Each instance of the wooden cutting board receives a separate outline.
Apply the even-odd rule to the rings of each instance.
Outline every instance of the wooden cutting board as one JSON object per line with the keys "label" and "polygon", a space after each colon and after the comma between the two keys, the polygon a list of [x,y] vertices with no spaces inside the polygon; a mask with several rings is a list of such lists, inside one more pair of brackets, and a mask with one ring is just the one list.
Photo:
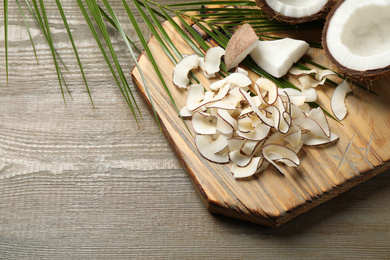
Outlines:
{"label": "wooden cutting board", "polygon": [[[201,157],[194,144],[194,138],[186,128],[173,107],[146,54],[144,52],[139,59],[139,65],[146,77],[146,81],[165,135],[172,148],[181,162],[199,195],[207,209],[212,212],[273,227],[279,226],[306,211],[334,197],[390,168],[390,112],[378,104],[378,98],[364,90],[358,88],[353,91],[365,100],[349,95],[346,100],[348,114],[341,124],[329,119],[331,130],[341,138],[335,145],[323,148],[304,147],[300,153],[301,165],[296,168],[283,167],[284,176],[271,166],[265,171],[252,177],[241,180],[234,179],[230,171],[230,165],[222,165],[213,163]],[[176,88],[171,81],[174,66],[162,50],[156,40],[152,37],[148,44],[157,62],[161,72],[179,109],[185,105],[188,91]],[[167,22],[162,24],[179,50],[183,54],[193,54],[192,50]],[[326,85],[318,88],[318,103],[330,111],[330,100],[334,87]],[[151,110],[151,104],[137,68],[132,71],[133,82],[147,105]],[[311,58],[327,66],[331,66],[323,54],[322,50],[314,49],[309,52]],[[377,89],[390,87],[390,78],[375,82],[371,87]],[[197,77],[201,80],[204,86],[209,86],[209,81],[197,73]],[[254,82],[257,76],[250,74]],[[192,122],[186,121],[189,126]]]}

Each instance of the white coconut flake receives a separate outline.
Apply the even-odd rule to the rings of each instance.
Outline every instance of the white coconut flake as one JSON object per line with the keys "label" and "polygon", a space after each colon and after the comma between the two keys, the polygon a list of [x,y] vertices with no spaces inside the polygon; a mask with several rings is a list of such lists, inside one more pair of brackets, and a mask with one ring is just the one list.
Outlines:
{"label": "white coconut flake", "polygon": [[239,150],[237,150],[230,152],[229,155],[231,162],[235,164],[240,167],[244,167],[248,165],[252,159],[251,156],[241,154]]}
{"label": "white coconut flake", "polygon": [[207,79],[215,77],[215,73],[208,74],[205,69],[205,64],[204,59],[203,57],[199,57],[199,66],[201,69],[202,74],[207,78],[209,78]]}
{"label": "white coconut flake", "polygon": [[[235,178],[244,178],[263,171],[272,163],[281,173],[280,163],[295,167],[299,165],[299,159],[297,154],[303,145],[317,146],[334,142],[339,138],[331,132],[325,116],[321,109],[312,109],[304,102],[315,101],[317,97],[315,89],[310,86],[299,91],[294,89],[280,89],[270,80],[263,78],[258,79],[254,85],[246,72],[238,69],[224,79],[213,82],[207,92],[202,84],[193,84],[189,89],[186,106],[179,113],[185,118],[192,118],[192,126],[196,133],[195,144],[201,155],[212,162],[219,163],[232,163],[231,170]],[[210,59],[220,59],[222,52],[216,49],[216,54],[209,53]],[[254,94],[249,92],[249,86],[253,86]],[[215,65],[219,61],[211,61]],[[323,72],[324,78],[328,72]],[[338,100],[336,91],[335,101]],[[181,71],[180,67],[176,72]],[[301,73],[296,71],[292,73]],[[337,88],[339,92],[341,88]]]}
{"label": "white coconut flake", "polygon": [[249,75],[248,71],[240,67],[236,67],[235,71],[233,72],[238,73],[239,73],[243,74],[247,76]]}
{"label": "white coconut flake", "polygon": [[234,164],[233,164],[231,168],[231,172],[233,173],[234,178],[246,178],[251,176],[256,173],[257,170],[261,165],[263,161],[263,158],[259,157],[254,157],[247,166],[243,167],[239,167],[238,165]]}
{"label": "white coconut flake", "polygon": [[215,117],[210,115],[210,114],[199,112],[195,112],[192,117],[192,124],[195,131],[199,134],[211,135],[216,133],[216,119]]}
{"label": "white coconut flake", "polygon": [[205,55],[204,62],[204,69],[206,74],[211,75],[209,74],[214,74],[215,76],[215,73],[219,72],[220,68],[221,58],[224,54],[225,56],[225,51],[222,47],[218,46],[217,47],[213,47],[208,49]]}
{"label": "white coconut flake", "polygon": [[195,139],[195,143],[198,150],[202,156],[211,161],[217,163],[228,163],[229,161],[229,154],[223,155],[217,153],[221,151],[228,145],[226,136],[220,135],[215,141],[212,136],[208,135],[196,135]]}
{"label": "white coconut flake", "polygon": [[345,104],[345,100],[347,93],[351,92],[352,90],[346,80],[345,80],[337,86],[333,93],[331,100],[331,107],[334,114],[336,118],[340,121],[344,119],[347,114],[347,108]]}
{"label": "white coconut flake", "polygon": [[189,55],[182,59],[175,67],[173,73],[173,82],[177,87],[182,88],[187,88],[188,85],[190,81],[188,77],[188,73],[193,69],[194,69],[198,68],[199,64],[199,56],[195,54],[191,55]]}
{"label": "white coconut flake", "polygon": [[300,161],[297,155],[293,150],[281,145],[277,144],[271,144],[273,143],[266,145],[263,147],[263,155],[266,160],[282,173],[284,173],[283,172],[279,165],[276,164],[276,162],[281,162],[289,166],[299,166],[300,162]]}

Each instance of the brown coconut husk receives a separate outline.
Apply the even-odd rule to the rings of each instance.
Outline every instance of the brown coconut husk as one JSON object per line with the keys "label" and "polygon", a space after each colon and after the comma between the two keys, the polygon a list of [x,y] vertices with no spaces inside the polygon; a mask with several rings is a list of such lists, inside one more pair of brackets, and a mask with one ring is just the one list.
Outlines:
{"label": "brown coconut husk", "polygon": [[322,34],[322,44],[326,55],[329,60],[345,75],[354,79],[361,81],[371,81],[390,75],[390,65],[386,67],[381,68],[362,71],[354,70],[347,67],[339,63],[331,53],[327,45],[327,30],[328,32],[330,22],[336,11],[338,7],[342,5],[346,0],[340,0],[332,9],[327,16],[326,20]]}

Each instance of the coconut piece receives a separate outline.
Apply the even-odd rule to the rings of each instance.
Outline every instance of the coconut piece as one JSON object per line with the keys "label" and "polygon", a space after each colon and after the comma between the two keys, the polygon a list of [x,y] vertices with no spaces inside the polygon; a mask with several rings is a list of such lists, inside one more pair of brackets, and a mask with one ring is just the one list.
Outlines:
{"label": "coconut piece", "polygon": [[205,95],[204,88],[202,84],[192,84],[189,89],[186,106],[189,111],[193,111],[198,108],[199,108],[199,104],[204,100]]}
{"label": "coconut piece", "polygon": [[[262,98],[263,103],[265,103],[269,105],[271,105],[276,102],[276,101],[278,97],[278,88],[275,83],[270,80],[266,78],[261,77],[256,81],[255,86],[255,90],[257,95]],[[267,95],[267,101],[265,98]]]}
{"label": "coconut piece", "polygon": [[259,173],[263,171],[269,167],[269,162],[263,159],[260,163],[259,167],[258,168],[255,173],[255,174]]}
{"label": "coconut piece", "polygon": [[199,64],[199,56],[195,54],[191,55],[189,55],[183,58],[174,68],[172,78],[173,76],[173,84],[180,88],[187,88],[188,85],[190,81],[188,77],[188,73],[193,69],[194,69],[198,68]]}
{"label": "coconut piece", "polygon": [[[325,83],[326,79],[327,76],[336,74],[335,73],[334,71],[328,70],[313,69],[309,70],[302,70],[296,67],[292,67],[291,69],[290,67],[289,73],[293,75],[299,76],[298,79],[301,85],[301,89],[315,88],[319,85],[323,85]],[[314,75],[314,78],[313,78],[309,75]]]}
{"label": "coconut piece", "polygon": [[229,95],[224,98],[216,102],[213,102],[207,105],[208,108],[213,108],[231,110],[235,110],[236,108],[237,101],[236,98],[230,95]]}
{"label": "coconut piece", "polygon": [[346,94],[352,91],[349,85],[345,79],[344,81],[337,86],[332,95],[331,102],[331,107],[333,112],[336,117],[340,121],[344,119],[347,113],[347,109],[345,103]]}
{"label": "coconut piece", "polygon": [[218,109],[218,113],[217,111],[218,116],[224,120],[227,123],[234,129],[237,129],[237,120],[231,116],[228,110],[220,109]]}
{"label": "coconut piece", "polygon": [[299,81],[301,85],[301,89],[304,89],[315,88],[319,85],[323,85],[325,83],[326,79],[327,78],[324,78],[320,81],[316,80],[318,79],[313,79],[313,78],[307,75],[306,76],[302,76],[298,78],[298,82]]}
{"label": "coconut piece", "polygon": [[[210,91],[202,92],[204,91],[204,87],[200,84],[191,86],[190,91],[188,95],[187,102],[187,107],[189,111],[201,110],[200,108],[204,107],[204,106],[208,108],[219,108],[218,104],[214,105],[219,101],[223,100],[227,95],[229,91],[230,87],[229,83],[223,86],[219,89],[217,94],[214,96],[215,92]],[[228,106],[232,109],[232,105]],[[202,97],[203,95],[203,99],[202,101]]]}
{"label": "coconut piece", "polygon": [[216,73],[220,70],[221,58],[224,54],[225,56],[225,51],[222,47],[218,46],[214,47],[212,47],[207,50],[205,54],[204,63],[204,70],[206,74],[215,74]]}
{"label": "coconut piece", "polygon": [[303,145],[302,136],[302,132],[299,126],[292,126],[290,129],[289,133],[286,134],[284,138],[284,140],[289,144],[286,146],[290,148],[295,151],[294,152],[298,153],[300,149],[301,149]]}
{"label": "coconut piece", "polygon": [[228,145],[227,140],[227,138],[223,135],[219,135],[217,139],[215,141],[212,136],[208,135],[196,135],[195,139],[195,143],[198,150],[203,157],[213,162],[218,163],[228,163],[229,161],[229,156],[227,153],[226,155],[218,154],[220,152]]}
{"label": "coconut piece", "polygon": [[224,86],[227,82],[226,78],[223,78],[223,79],[216,81],[209,85],[211,86],[209,86],[210,90],[211,90],[215,91]]}
{"label": "coconut piece", "polygon": [[271,127],[275,126],[274,123],[273,119],[267,118],[265,111],[261,111],[256,105],[251,96],[246,92],[241,89],[240,90],[241,94],[243,95],[245,99],[249,104],[253,110],[260,119],[262,122]]}
{"label": "coconut piece", "polygon": [[248,165],[252,159],[251,156],[241,154],[239,150],[236,150],[229,153],[229,157],[232,163],[235,164],[240,167],[244,167]]}
{"label": "coconut piece", "polygon": [[180,111],[179,113],[182,118],[184,119],[188,119],[192,117],[193,113],[193,112],[188,110],[186,106],[184,106]]}
{"label": "coconut piece", "polygon": [[329,137],[330,135],[330,128],[327,120],[325,115],[323,111],[320,107],[313,109],[309,112],[307,116],[317,122],[317,123],[324,131],[325,135]]}
{"label": "coconut piece", "polygon": [[296,23],[300,23],[307,22],[319,19],[325,16],[333,1],[331,0],[312,0],[308,1],[304,0],[256,0],[257,4],[270,16],[280,21],[296,24]]}
{"label": "coconut piece", "polygon": [[251,79],[246,75],[241,73],[233,73],[231,74],[225,78],[227,81],[227,82],[231,83],[231,87],[233,87],[237,86],[242,88],[251,85],[252,83]]}
{"label": "coconut piece", "polygon": [[254,129],[251,118],[247,116],[242,116],[244,117],[239,117],[237,121],[237,128],[239,132],[244,133],[248,133],[254,130]]}
{"label": "coconut piece", "polygon": [[261,165],[263,161],[263,158],[261,157],[256,157],[252,158],[249,164],[244,167],[240,167],[238,166],[239,165],[233,164],[231,168],[231,172],[233,173],[234,178],[246,178],[251,176],[256,173],[258,169]]}
{"label": "coconut piece", "polygon": [[248,91],[249,88],[241,87],[236,87],[238,86],[231,88],[229,92],[229,95],[233,96],[235,99],[237,103],[237,105],[240,101],[244,100],[244,98],[240,91],[241,88],[244,91]]}
{"label": "coconut piece", "polygon": [[296,67],[292,67],[289,71],[292,75],[301,76],[305,75],[309,75],[314,74],[314,76],[317,81],[321,81],[322,80],[327,76],[336,74],[334,71],[330,70],[323,70],[314,68],[309,70],[303,70]]}
{"label": "coconut piece", "polygon": [[292,119],[294,119],[300,117],[306,117],[306,114],[302,111],[303,110],[294,104],[291,104],[291,115]]}
{"label": "coconut piece", "polygon": [[238,137],[234,137],[227,140],[230,151],[233,151],[240,150],[246,142],[246,139]]}
{"label": "coconut piece", "polygon": [[230,83],[226,83],[228,84],[224,84],[221,88],[218,89],[218,94],[217,94],[213,97],[212,101],[217,101],[221,100],[225,97],[226,97],[229,92],[230,88]]}
{"label": "coconut piece", "polygon": [[230,135],[232,134],[234,129],[233,129],[232,125],[231,125],[224,120],[220,117],[218,117],[217,120],[216,130],[221,133],[226,135]]}
{"label": "coconut piece", "polygon": [[290,88],[286,88],[284,89],[278,89],[278,91],[279,95],[287,97],[289,97],[291,103],[295,105],[296,106],[301,106],[306,100],[306,95],[300,91],[296,89]]}
{"label": "coconut piece", "polygon": [[317,74],[317,69],[313,69],[307,70],[300,69],[294,66],[289,69],[289,73],[296,76],[300,76],[313,74]]}
{"label": "coconut piece", "polygon": [[318,137],[324,138],[328,138],[325,131],[317,122],[310,118],[304,118],[300,117],[302,118],[296,118],[293,120],[293,124],[298,126],[302,129],[304,130],[308,130],[313,136]]}
{"label": "coconut piece", "polygon": [[339,138],[336,134],[332,133],[331,132],[329,137],[317,137],[313,135],[309,132],[304,132],[306,133],[302,134],[302,140],[306,146],[321,146],[327,144],[331,144],[337,141],[338,141]]}
{"label": "coconut piece", "polygon": [[299,108],[306,114],[308,114],[311,110],[311,108],[309,104],[305,103],[299,106]]}
{"label": "coconut piece", "polygon": [[236,67],[235,71],[233,72],[236,73],[241,73],[247,76],[249,75],[248,71],[239,67]]}
{"label": "coconut piece", "polygon": [[259,41],[256,47],[252,50],[250,54],[252,58],[259,67],[263,69],[271,75],[275,77],[279,78],[283,76],[288,72],[292,65],[300,59],[309,49],[309,44],[304,41],[287,38],[280,39],[271,41]]}
{"label": "coconut piece", "polygon": [[226,66],[227,70],[237,67],[240,62],[244,60],[247,55],[256,47],[258,39],[259,39],[252,27],[248,24],[243,24],[233,35],[226,46],[225,61]]}
{"label": "coconut piece", "polygon": [[272,144],[265,145],[262,150],[263,156],[265,160],[266,160],[273,165],[282,173],[283,173],[280,167],[275,163],[280,162],[281,162],[289,166],[299,166],[300,162],[299,158],[295,152],[291,149],[281,145],[270,143]]}
{"label": "coconut piece", "polygon": [[196,133],[201,134],[207,135],[211,135],[216,133],[216,124],[215,117],[210,115],[211,114],[200,112],[195,112],[192,117],[192,124],[194,129]]}
{"label": "coconut piece", "polygon": [[205,62],[203,57],[199,57],[199,66],[201,69],[202,74],[207,78],[209,78],[207,79],[215,77],[215,73],[208,74],[205,69]]}
{"label": "coconut piece", "polygon": [[259,141],[264,139],[268,134],[270,130],[270,127],[264,124],[258,124],[253,130],[249,132],[246,132],[236,131],[236,134],[239,135],[239,136],[252,141]]}
{"label": "coconut piece", "polygon": [[292,122],[291,111],[289,105],[287,111],[286,108],[280,96],[278,96],[277,100],[274,104],[275,107],[279,110],[280,116],[280,120],[278,128],[279,131],[283,133],[287,133],[289,130]]}
{"label": "coconut piece", "polygon": [[306,96],[305,102],[315,102],[317,99],[317,93],[315,89],[313,88],[309,88],[307,89],[302,89],[302,93],[305,97]]}
{"label": "coconut piece", "polygon": [[346,0],[338,2],[338,4],[329,15],[323,31],[322,40],[325,52],[329,59],[340,69],[345,73],[353,77],[361,79],[374,79],[386,75],[390,73],[390,1],[386,0],[354,1],[356,0]]}
{"label": "coconut piece", "polygon": [[244,154],[249,155],[251,155],[255,150],[259,143],[258,141],[253,141],[249,140],[242,146],[241,150]]}

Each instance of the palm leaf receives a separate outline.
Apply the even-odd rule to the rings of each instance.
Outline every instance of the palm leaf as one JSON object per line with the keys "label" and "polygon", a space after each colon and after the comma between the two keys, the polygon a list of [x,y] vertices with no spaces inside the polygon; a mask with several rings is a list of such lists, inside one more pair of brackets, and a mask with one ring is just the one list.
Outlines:
{"label": "palm leaf", "polygon": [[90,19],[84,6],[81,1],[82,0],[77,0],[79,7],[82,12],[87,23],[93,35],[104,58],[109,69],[125,100],[127,104],[130,108],[132,108],[131,104],[131,100],[129,100],[127,95],[126,95],[125,91],[122,87],[117,76],[105,51],[102,43],[95,28],[92,23],[91,19]]}
{"label": "palm leaf", "polygon": [[[143,0],[143,4],[138,1],[137,2],[139,5],[144,6],[147,10],[159,32],[157,35],[161,34],[162,35],[162,39],[166,42],[172,51],[173,51],[177,58],[181,59],[183,58],[181,54],[176,47],[170,38],[161,24],[157,18],[155,14],[158,14],[160,17],[163,16],[165,20],[165,16],[163,14],[152,8],[147,4],[145,0]],[[174,64],[177,64],[177,60],[173,61]],[[152,25],[150,28],[154,28]]]}
{"label": "palm leaf", "polygon": [[94,105],[93,102],[89,87],[85,76],[84,72],[78,53],[77,49],[74,42],[73,37],[68,24],[66,17],[60,2],[59,0],[55,0],[60,14],[67,32],[75,54],[79,68],[83,78],[90,100],[92,104],[92,106]]}
{"label": "palm leaf", "polygon": [[[33,0],[33,4],[38,17],[40,21],[44,28],[45,34],[46,39],[50,48],[52,55],[53,61],[55,65],[57,75],[62,95],[65,104],[66,106],[66,102],[63,88],[62,81],[63,77],[58,64],[54,47],[50,30],[50,27],[43,0],[39,0],[39,6],[39,8],[38,5],[36,1],[37,0]],[[42,13],[40,16],[39,9],[40,6],[40,8]],[[69,88],[68,91],[70,93]]]}
{"label": "palm leaf", "polygon": [[[114,22],[106,12],[104,12],[104,11],[99,5],[99,9],[104,19],[106,19],[114,28],[118,30],[118,28],[117,28],[115,23]],[[126,37],[127,39],[135,50],[136,50],[140,55],[141,51],[129,37]]]}
{"label": "palm leaf", "polygon": [[[17,4],[18,8],[23,20],[29,37],[31,45],[32,45],[33,51],[37,62],[38,64],[38,59],[36,51],[34,42],[30,31],[29,26],[26,19],[22,8],[20,4],[19,0],[15,0],[16,4]],[[6,42],[7,44],[7,41]]]}
{"label": "palm leaf", "polygon": [[[177,33],[193,50],[197,54],[203,57],[206,50],[211,46],[191,27],[195,24],[200,28],[216,43],[225,48],[236,28],[244,23],[248,23],[252,25],[261,40],[277,39],[269,32],[274,32],[310,28],[322,26],[322,22],[309,23],[298,26],[292,26],[288,24],[268,19],[263,11],[255,7],[256,3],[252,1],[203,1],[162,5],[150,0],[131,0],[137,9],[131,9],[125,0],[121,1],[136,33],[175,109],[178,110],[153,56],[135,18],[135,10],[139,13],[164,52],[175,65],[182,57],[158,19],[162,18],[170,23]],[[135,64],[138,67],[147,92],[152,103],[154,114],[157,120],[155,108],[146,84],[145,77],[140,69],[134,49],[139,55],[140,51],[132,40],[125,33],[108,0],[102,0],[105,10],[94,0],[77,0],[77,3],[113,77],[138,124],[136,110],[142,116],[113,46],[105,21],[117,30],[126,45]],[[61,67],[69,71],[67,67],[54,47],[50,27],[43,0],[32,0],[32,7],[29,0],[25,0],[30,11],[45,37],[51,52],[63,98],[65,103],[63,86],[67,87]],[[256,65],[253,60],[247,57],[242,64],[260,76],[270,79],[281,88],[297,88],[286,78],[277,79],[271,76]],[[92,103],[92,99],[81,62],[64,12],[61,5],[60,0],[55,1],[71,43],[85,84]],[[7,41],[8,23],[8,0],[4,0],[5,49],[7,81],[8,83],[8,45]],[[37,59],[34,45],[22,10],[18,1],[16,0],[19,9],[28,31],[31,43],[34,49],[34,53]],[[322,68],[322,66],[304,58],[303,62]],[[228,74],[223,63],[221,75]],[[311,43],[311,46],[321,47],[320,43]],[[192,74],[192,79],[198,82],[200,81]],[[170,16],[173,15],[177,16],[178,22]],[[295,64],[302,68],[307,65],[302,64]],[[327,81],[331,84],[335,82]]]}
{"label": "palm leaf", "polygon": [[139,114],[141,114],[137,105],[126,78],[123,73],[121,66],[118,60],[115,52],[110,38],[106,27],[104,23],[103,18],[98,5],[95,0],[87,0],[86,2],[87,6],[93,17],[95,22],[99,29],[108,48],[121,81],[123,87],[120,87],[130,109],[138,125],[137,118],[133,104],[134,103]]}
{"label": "palm leaf", "polygon": [[246,6],[256,6],[256,3],[252,1],[199,1],[197,2],[183,3],[166,5],[166,7],[178,7],[197,6],[207,5],[211,6],[216,5],[214,6],[227,5]]}
{"label": "palm leaf", "polygon": [[[162,48],[165,53],[169,58],[173,64],[177,64],[177,61],[175,57],[169,49],[165,42],[157,31],[152,22],[147,16],[145,12],[143,10],[140,5],[137,1],[133,1],[139,13],[158,42]],[[147,46],[146,42],[142,40],[142,44]],[[144,40],[142,33],[141,34],[141,38]],[[128,6],[127,5],[126,12],[128,9],[130,10]],[[157,24],[161,24],[158,22],[157,20]],[[148,46],[146,50],[149,50]],[[156,23],[156,20],[153,21]],[[139,28],[138,25],[137,28]],[[167,38],[169,38],[168,35]]]}
{"label": "palm leaf", "polygon": [[8,84],[8,0],[4,0],[3,4],[4,12],[4,30],[5,48],[5,53],[6,71],[6,76],[7,86]]}

